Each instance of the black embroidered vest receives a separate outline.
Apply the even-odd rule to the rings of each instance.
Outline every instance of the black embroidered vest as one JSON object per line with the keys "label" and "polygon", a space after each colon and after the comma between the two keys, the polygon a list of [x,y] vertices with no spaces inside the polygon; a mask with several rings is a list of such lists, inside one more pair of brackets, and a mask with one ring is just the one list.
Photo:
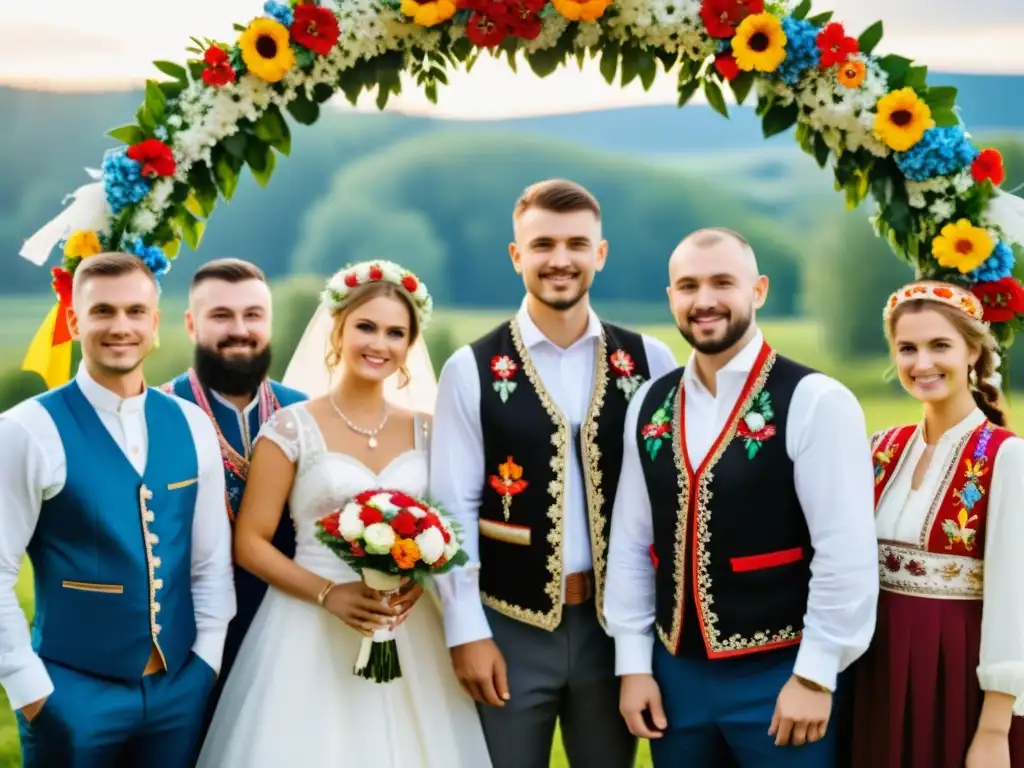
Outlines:
{"label": "black embroidered vest", "polygon": [[578,442],[594,569],[597,615],[603,625],[603,592],[611,510],[621,469],[624,421],[629,399],[650,374],[642,335],[603,322],[595,359],[594,386],[584,424],[571,425],[544,387],[523,342],[517,321],[505,323],[471,345],[481,381],[480,416],[483,436],[485,472],[479,515],[480,582],[483,602],[506,616],[549,631],[559,626],[562,613],[563,552],[563,521],[571,439]]}
{"label": "black embroidered vest", "polygon": [[640,407],[637,436],[652,512],[656,593],[656,626],[660,639],[672,654],[720,658],[766,651],[799,643],[808,595],[812,549],[806,521],[795,490],[793,464],[786,451],[786,427],[791,399],[799,381],[813,371],[777,354],[765,343],[724,428],[699,466],[692,466],[685,449],[685,396],[682,367],[652,383]]}

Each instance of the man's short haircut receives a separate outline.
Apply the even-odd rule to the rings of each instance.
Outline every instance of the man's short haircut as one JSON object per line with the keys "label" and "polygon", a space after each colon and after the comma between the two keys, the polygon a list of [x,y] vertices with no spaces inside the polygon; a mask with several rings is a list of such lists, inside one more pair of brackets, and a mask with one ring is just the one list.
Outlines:
{"label": "man's short haircut", "polygon": [[193,275],[190,286],[190,291],[195,289],[201,283],[208,280],[219,280],[234,284],[252,280],[257,280],[266,284],[267,280],[263,271],[253,263],[244,260],[232,258],[224,258],[209,261],[202,265]]}
{"label": "man's short haircut", "polygon": [[143,260],[136,255],[118,252],[105,252],[85,258],[80,262],[75,270],[73,280],[73,290],[77,291],[85,284],[92,279],[118,277],[134,273],[146,274],[156,286],[156,279]]}
{"label": "man's short haircut", "polygon": [[513,215],[517,219],[530,209],[535,208],[556,213],[569,213],[586,210],[592,212],[599,221],[601,217],[600,205],[595,197],[580,184],[564,179],[555,178],[539,182],[527,187],[516,202]]}

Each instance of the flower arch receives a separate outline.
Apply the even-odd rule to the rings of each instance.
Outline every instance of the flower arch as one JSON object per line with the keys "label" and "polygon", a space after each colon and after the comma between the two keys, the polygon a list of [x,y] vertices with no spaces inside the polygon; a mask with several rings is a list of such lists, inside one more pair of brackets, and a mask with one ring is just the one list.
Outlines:
{"label": "flower arch", "polygon": [[811,15],[811,0],[794,5],[782,0],[341,0],[337,11],[310,0],[267,1],[260,16],[238,26],[234,42],[194,39],[185,63],[154,62],[167,79],[146,81],[145,99],[132,122],[108,132],[125,145],[106,154],[93,182],[74,192],[74,202],[25,244],[22,255],[40,265],[62,243],[63,262],[51,270],[57,302],[35,339],[22,367],[40,372],[51,388],[70,376],[70,339],[64,322],[72,274],[83,258],[107,249],[137,254],[158,278],[168,270],[182,243],[195,250],[219,199],[230,200],[245,165],[260,185],[268,184],[279,158],[290,153],[291,133],[285,114],[303,126],[317,121],[321,106],[339,90],[354,104],[364,92],[375,93],[379,109],[401,89],[400,74],[408,72],[434,103],[452,68],[470,68],[480,55],[504,56],[515,69],[519,52],[537,76],[595,57],[607,83],[640,81],[646,90],[660,73],[677,77],[680,108],[700,89],[712,108],[727,117],[726,87],[741,105],[753,91],[765,138],[795,127],[796,142],[822,168],[830,167],[850,209],[870,197],[875,201],[874,228],[920,276],[966,284],[977,294],[1004,348],[1024,318],[1024,288],[1012,275],[1016,247],[1024,242],[1024,201],[998,189],[1005,176],[998,151],[974,146],[957,116],[955,87],[927,84],[927,68],[898,55],[875,56],[884,28],[879,21],[854,38],[829,12]]}

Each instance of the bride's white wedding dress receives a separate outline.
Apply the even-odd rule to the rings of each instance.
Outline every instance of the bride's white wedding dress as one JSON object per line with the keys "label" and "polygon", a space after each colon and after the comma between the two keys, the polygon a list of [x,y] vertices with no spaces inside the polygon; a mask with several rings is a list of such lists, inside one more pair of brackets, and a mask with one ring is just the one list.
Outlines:
{"label": "bride's white wedding dress", "polygon": [[[436,596],[428,589],[395,633],[403,677],[383,685],[352,675],[362,636],[327,611],[270,587],[246,636],[226,684],[199,759],[199,768],[487,768],[491,765],[475,705],[461,689],[453,673]],[[344,504],[355,494],[374,487],[395,489],[423,497],[428,485],[428,449],[424,423],[417,419],[415,448],[394,458],[378,475],[349,455],[327,451],[319,426],[302,403],[278,411],[261,430],[260,439],[272,439],[298,465],[289,503],[297,538],[295,561],[316,574],[336,582],[357,581],[359,575],[315,539],[315,521]]]}

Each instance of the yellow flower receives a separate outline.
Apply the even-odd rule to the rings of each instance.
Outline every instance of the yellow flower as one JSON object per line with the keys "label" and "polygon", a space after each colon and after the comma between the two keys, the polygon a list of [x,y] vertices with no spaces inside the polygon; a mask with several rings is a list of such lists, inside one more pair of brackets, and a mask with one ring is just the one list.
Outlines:
{"label": "yellow flower", "polygon": [[877,112],[874,123],[874,131],[882,141],[892,149],[899,152],[906,151],[920,141],[926,130],[935,126],[929,106],[919,98],[912,88],[906,87],[887,94],[877,102]]}
{"label": "yellow flower", "polygon": [[591,22],[601,18],[610,4],[612,0],[552,0],[553,7],[566,19],[572,21],[578,21]]}
{"label": "yellow flower", "polygon": [[732,42],[732,51],[738,67],[744,71],[756,70],[763,72],[774,72],[786,57],[785,47],[787,38],[777,17],[767,12],[748,16],[739,24]]}
{"label": "yellow flower", "polygon": [[264,81],[272,83],[280,81],[295,64],[295,57],[291,48],[288,30],[281,23],[269,18],[257,18],[251,22],[249,26],[241,35],[238,42],[244,62],[249,71]]}
{"label": "yellow flower", "polygon": [[102,251],[102,247],[95,232],[87,230],[79,230],[74,232],[67,238],[64,249],[64,257],[71,259],[83,259],[98,254]]}
{"label": "yellow flower", "polygon": [[964,274],[977,268],[988,259],[996,245],[990,234],[984,229],[973,226],[968,219],[961,219],[954,223],[946,224],[932,242],[932,254],[941,266],[955,269]]}
{"label": "yellow flower", "polygon": [[450,19],[457,9],[454,0],[401,0],[401,12],[411,18],[417,25],[429,27]]}

